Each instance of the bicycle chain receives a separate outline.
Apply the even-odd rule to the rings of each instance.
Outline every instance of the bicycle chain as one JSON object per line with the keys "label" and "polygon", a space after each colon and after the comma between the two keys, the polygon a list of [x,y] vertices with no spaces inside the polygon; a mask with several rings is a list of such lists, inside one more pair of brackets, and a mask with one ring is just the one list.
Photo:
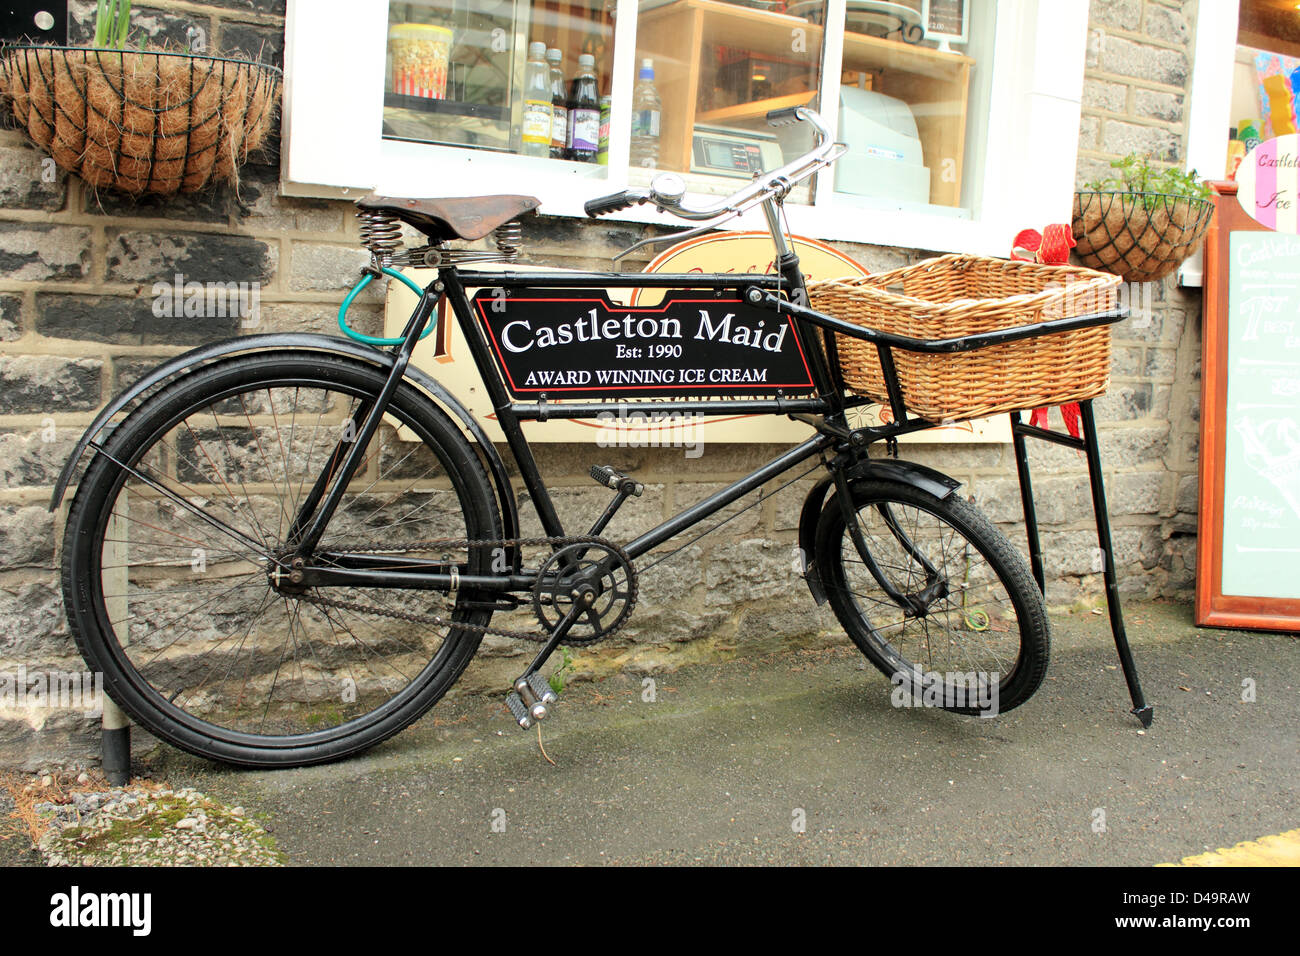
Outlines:
{"label": "bicycle chain", "polygon": [[[597,637],[573,641],[575,645],[591,644],[609,637],[621,628],[635,608],[637,593],[635,574],[629,556],[617,544],[597,536],[569,536],[532,538],[471,540],[467,539],[437,539],[413,542],[400,548],[348,549],[356,553],[392,553],[396,551],[428,551],[446,548],[550,546],[557,550],[570,545],[593,544],[613,552],[623,560],[631,573],[629,579],[628,613],[623,620]],[[406,621],[410,623],[455,627],[482,634],[492,634],[537,643],[545,643],[551,635],[459,621],[448,621],[441,616],[396,610],[324,597],[316,593],[305,592],[296,596],[298,600],[313,605],[376,615]]]}

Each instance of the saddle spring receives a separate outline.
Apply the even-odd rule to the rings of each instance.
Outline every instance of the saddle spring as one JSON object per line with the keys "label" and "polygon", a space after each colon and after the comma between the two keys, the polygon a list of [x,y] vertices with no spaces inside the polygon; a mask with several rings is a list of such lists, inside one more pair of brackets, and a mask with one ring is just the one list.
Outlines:
{"label": "saddle spring", "polygon": [[502,255],[511,260],[515,259],[519,254],[522,244],[522,225],[518,219],[513,219],[498,227],[492,233],[497,249]]}
{"label": "saddle spring", "polygon": [[362,210],[357,212],[362,243],[373,255],[377,266],[393,268],[413,267],[418,268],[435,268],[448,264],[499,261],[514,261],[518,257],[522,244],[522,226],[518,219],[512,220],[496,228],[491,235],[497,251],[459,250],[446,249],[442,243],[404,250],[401,219],[381,212]]}
{"label": "saddle spring", "polygon": [[401,222],[396,217],[379,212],[362,210],[357,212],[357,217],[360,222],[360,232],[362,244],[371,252],[380,265],[387,266],[391,264],[394,257],[404,244],[401,232]]}

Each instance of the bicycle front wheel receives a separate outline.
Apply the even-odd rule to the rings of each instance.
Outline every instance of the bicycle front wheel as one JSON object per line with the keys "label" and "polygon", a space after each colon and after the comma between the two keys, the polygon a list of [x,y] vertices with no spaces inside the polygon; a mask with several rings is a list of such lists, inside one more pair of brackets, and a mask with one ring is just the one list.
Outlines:
{"label": "bicycle front wheel", "polygon": [[864,481],[854,487],[854,508],[867,553],[866,561],[850,533],[838,500],[832,500],[823,510],[817,531],[816,561],[831,607],[849,635],[865,656],[916,704],[926,704],[963,714],[991,714],[1017,707],[1034,693],[1046,672],[1049,654],[1049,629],[1044,601],[1023,558],[977,509],[955,493],[943,498],[895,481]]}
{"label": "bicycle front wheel", "polygon": [[[284,585],[296,517],[342,459],[387,373],[364,363],[319,353],[273,352],[242,356],[192,371],[147,399],[112,432],[88,467],[70,510],[64,543],[63,588],[69,621],[81,652],[118,704],[154,735],[201,756],[241,765],[269,767],[317,763],[353,754],[396,733],[423,714],[457,679],[476,650],[491,613],[473,593],[372,587],[298,588]],[[406,560],[434,561],[473,574],[490,573],[490,547],[471,543],[499,537],[499,515],[479,457],[447,416],[419,391],[402,383],[315,551],[329,555],[367,554],[399,566]]]}

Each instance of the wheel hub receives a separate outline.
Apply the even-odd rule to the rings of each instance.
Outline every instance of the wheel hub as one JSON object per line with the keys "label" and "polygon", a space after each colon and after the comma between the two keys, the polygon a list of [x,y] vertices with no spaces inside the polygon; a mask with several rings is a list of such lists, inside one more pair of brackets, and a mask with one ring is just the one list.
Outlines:
{"label": "wheel hub", "polygon": [[287,554],[277,554],[267,570],[267,577],[271,587],[279,593],[292,596],[301,594],[306,591],[304,570],[308,563],[301,557],[288,558]]}

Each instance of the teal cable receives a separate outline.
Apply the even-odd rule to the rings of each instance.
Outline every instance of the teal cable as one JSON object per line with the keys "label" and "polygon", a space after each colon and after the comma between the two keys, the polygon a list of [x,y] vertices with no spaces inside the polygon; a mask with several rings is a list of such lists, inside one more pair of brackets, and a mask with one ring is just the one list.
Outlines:
{"label": "teal cable", "polygon": [[[374,277],[373,273],[366,273],[361,279],[349,292],[341,304],[338,315],[338,324],[344,334],[357,341],[374,346],[392,346],[400,344],[405,340],[401,337],[389,338],[372,336],[356,331],[347,324],[346,313],[358,295],[370,284]],[[418,296],[424,296],[424,291],[418,284],[398,271],[383,266],[381,270],[383,274],[401,281]],[[435,323],[430,322],[418,338],[422,341],[433,329]]]}

